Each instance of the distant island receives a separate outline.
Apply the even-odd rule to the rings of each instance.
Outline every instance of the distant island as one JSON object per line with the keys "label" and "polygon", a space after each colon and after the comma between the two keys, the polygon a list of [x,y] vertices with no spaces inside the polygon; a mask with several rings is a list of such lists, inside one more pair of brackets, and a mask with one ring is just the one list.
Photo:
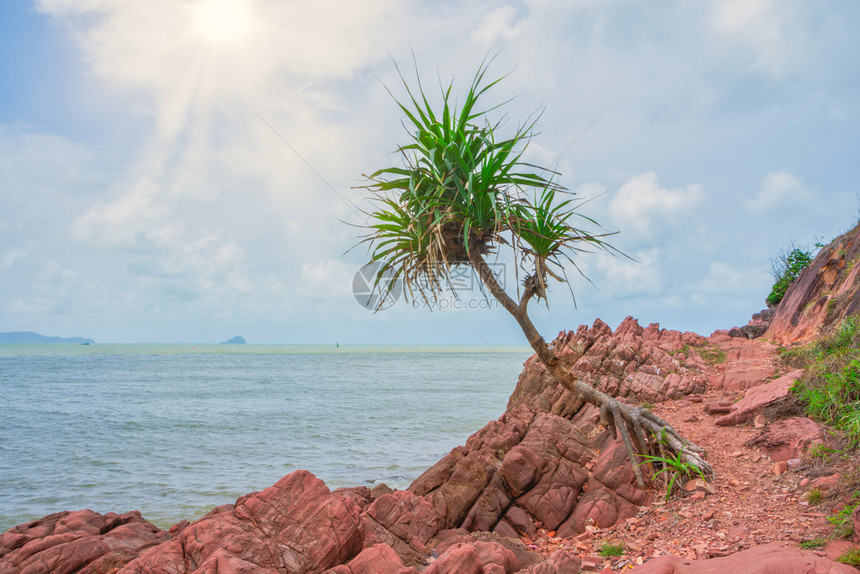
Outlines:
{"label": "distant island", "polygon": [[23,332],[8,332],[0,333],[0,344],[11,343],[61,343],[84,344],[92,344],[96,342],[92,339],[77,337],[66,338],[53,336],[46,336],[33,332],[25,331]]}
{"label": "distant island", "polygon": [[247,344],[246,340],[241,336],[236,336],[234,337],[221,343],[222,344]]}

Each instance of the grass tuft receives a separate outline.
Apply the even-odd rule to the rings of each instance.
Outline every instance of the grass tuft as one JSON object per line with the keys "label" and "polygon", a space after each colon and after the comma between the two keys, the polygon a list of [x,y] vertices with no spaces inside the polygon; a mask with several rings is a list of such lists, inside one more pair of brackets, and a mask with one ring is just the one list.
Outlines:
{"label": "grass tuft", "polygon": [[625,552],[625,548],[623,543],[611,541],[606,541],[602,542],[599,552],[600,556],[607,557],[613,557],[622,556]]}

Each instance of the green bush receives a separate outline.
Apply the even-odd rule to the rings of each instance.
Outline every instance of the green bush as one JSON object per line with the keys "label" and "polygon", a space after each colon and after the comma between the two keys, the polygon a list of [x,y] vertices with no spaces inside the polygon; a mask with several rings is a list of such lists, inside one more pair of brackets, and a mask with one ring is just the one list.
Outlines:
{"label": "green bush", "polygon": [[812,253],[798,248],[793,248],[785,255],[780,255],[777,259],[773,261],[773,272],[776,280],[766,301],[769,306],[776,306],[783,298],[788,288],[797,278],[802,270],[808,266],[812,261]]}

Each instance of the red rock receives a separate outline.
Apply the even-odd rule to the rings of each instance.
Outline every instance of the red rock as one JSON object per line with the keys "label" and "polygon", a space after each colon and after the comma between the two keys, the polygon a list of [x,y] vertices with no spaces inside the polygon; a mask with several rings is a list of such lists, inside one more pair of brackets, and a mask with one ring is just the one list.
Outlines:
{"label": "red rock", "polygon": [[840,473],[836,473],[831,475],[817,478],[812,481],[812,486],[817,488],[822,491],[827,491],[832,489],[836,487],[840,482],[842,477]]}
{"label": "red rock", "polygon": [[[707,341],[696,334],[662,330],[655,323],[644,329],[631,317],[627,317],[613,333],[603,321],[596,320],[591,328],[580,326],[575,332],[563,331],[551,344],[565,366],[579,378],[606,393],[630,400],[656,402],[669,398],[678,399],[685,395],[704,392],[706,382],[705,377],[701,374],[704,364],[698,356],[679,353],[683,348],[701,346]],[[536,358],[532,357],[526,364],[515,390],[508,403],[509,408],[525,403],[535,410],[570,418],[583,404],[553,380]]]}
{"label": "red rock", "polygon": [[784,474],[788,471],[788,464],[784,461],[779,461],[772,465],[771,470],[773,474],[778,476]]}
{"label": "red rock", "polygon": [[789,542],[777,542],[768,544],[755,546],[747,550],[726,556],[697,561],[670,555],[660,556],[628,571],[631,574],[718,574],[722,573],[745,574],[856,574],[856,570],[847,565],[837,563],[827,558],[819,556],[808,550],[803,550]]}
{"label": "red rock", "polygon": [[322,481],[306,471],[295,471],[265,490],[242,497],[235,504],[220,507],[185,528],[177,538],[148,550],[124,569],[123,574],[157,572],[182,573],[218,571],[253,572],[285,571],[298,573],[319,572],[345,562],[357,554],[361,548],[359,509],[351,500],[332,494]]}
{"label": "red rock", "polygon": [[467,544],[456,544],[447,550],[424,570],[424,574],[483,574],[483,568],[478,550],[473,545]]}
{"label": "red rock", "polygon": [[584,531],[587,524],[593,523],[599,528],[606,528],[636,515],[637,507],[606,488],[596,487],[590,487],[580,499],[573,513],[557,530],[558,537],[571,537]]}
{"label": "red rock", "polygon": [[366,513],[383,527],[402,540],[408,543],[415,538],[425,545],[440,529],[440,517],[432,508],[427,500],[408,491],[396,491],[389,494],[382,495],[367,508]]}
{"label": "red rock", "polygon": [[765,337],[783,345],[795,342],[808,342],[831,327],[835,326],[845,318],[856,315],[860,312],[860,269],[852,263],[860,253],[860,224],[820,250],[812,262],[789,287],[776,310]]}
{"label": "red rock", "polygon": [[770,383],[749,389],[744,398],[734,404],[730,413],[716,420],[715,424],[719,426],[731,426],[744,423],[765,411],[774,411],[793,401],[790,390],[795,380],[801,376],[802,371],[797,370],[781,377]]}
{"label": "red rock", "polygon": [[56,513],[35,521],[17,526],[0,535],[0,571],[4,574],[33,573],[77,572],[86,567],[90,574],[114,572],[135,558],[141,551],[169,540],[170,536],[142,518],[139,512],[101,515],[90,510]]}
{"label": "red rock", "polygon": [[717,401],[705,405],[704,410],[705,413],[713,415],[721,414],[725,414],[731,411],[733,405],[732,401]]}
{"label": "red rock", "polygon": [[[348,569],[343,571],[343,574],[418,574],[418,570],[414,568],[409,568],[405,567],[394,549],[385,544],[378,544],[365,549],[348,563]],[[329,574],[334,574],[338,570],[331,571],[330,569]],[[337,568],[343,568],[342,565]]]}
{"label": "red rock", "polygon": [[819,424],[805,417],[793,417],[793,418],[777,421],[761,430],[757,435],[746,442],[746,446],[759,446],[765,450],[773,461],[786,461],[799,457],[811,446],[825,443],[824,428]]}
{"label": "red rock", "polygon": [[548,559],[544,562],[531,566],[525,570],[521,570],[519,574],[577,574],[581,569],[581,562],[577,555],[570,550],[566,549],[559,549],[552,553]]}

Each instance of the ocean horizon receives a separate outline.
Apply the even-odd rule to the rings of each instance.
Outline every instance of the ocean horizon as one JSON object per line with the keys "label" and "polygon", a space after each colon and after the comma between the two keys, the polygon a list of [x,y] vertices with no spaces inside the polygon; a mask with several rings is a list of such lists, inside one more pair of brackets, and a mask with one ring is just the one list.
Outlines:
{"label": "ocean horizon", "polygon": [[164,529],[182,519],[195,520],[214,507],[269,486],[293,470],[306,469],[325,481],[329,488],[380,484],[403,489],[436,461],[503,412],[531,349],[525,346],[293,345],[251,344],[73,344],[16,343],[0,345],[0,487],[0,530],[59,511],[89,508],[101,513],[140,510],[144,517]]}

